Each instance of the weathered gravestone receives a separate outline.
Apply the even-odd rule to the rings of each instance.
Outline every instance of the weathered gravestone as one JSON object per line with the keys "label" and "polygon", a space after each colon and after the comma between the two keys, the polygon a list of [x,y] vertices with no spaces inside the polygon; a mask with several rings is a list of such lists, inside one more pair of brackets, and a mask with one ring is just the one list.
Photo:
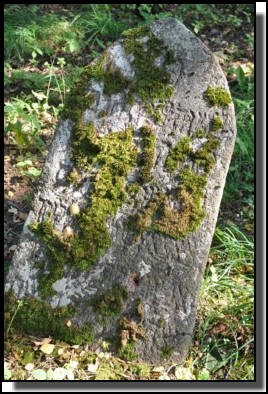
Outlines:
{"label": "weathered gravestone", "polygon": [[[196,315],[199,290],[214,230],[225,180],[233,149],[236,134],[234,111],[224,74],[209,51],[183,24],[171,17],[124,33],[123,37],[87,67],[70,95],[44,167],[43,176],[6,280],[7,319],[13,316],[12,327],[32,334],[49,335],[74,343],[91,342],[95,348],[104,340],[110,342],[112,349],[117,349],[121,357],[132,358],[136,354],[141,360],[156,363],[165,358],[180,363],[185,357],[192,337]],[[11,313],[14,299],[25,299],[15,316]]]}

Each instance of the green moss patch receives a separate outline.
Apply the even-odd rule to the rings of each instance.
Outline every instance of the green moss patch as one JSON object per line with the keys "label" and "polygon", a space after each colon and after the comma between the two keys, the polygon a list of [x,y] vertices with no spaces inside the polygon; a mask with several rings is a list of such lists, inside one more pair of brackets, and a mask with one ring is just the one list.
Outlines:
{"label": "green moss patch", "polygon": [[147,126],[143,126],[141,129],[141,133],[143,145],[142,154],[141,153],[138,165],[139,163],[139,183],[141,184],[148,183],[152,178],[152,177],[151,173],[154,166],[155,158],[156,137],[152,129]]}
{"label": "green moss patch", "polygon": [[136,344],[138,337],[142,339],[146,338],[144,329],[134,321],[127,317],[123,317],[120,322],[120,331],[119,336],[120,340],[118,354],[120,358],[131,361],[137,359],[136,348]]}
{"label": "green moss patch", "polygon": [[224,123],[222,119],[218,116],[215,116],[212,121],[211,127],[213,131],[217,131],[221,129],[224,125]]}
{"label": "green moss patch", "polygon": [[[209,173],[215,164],[216,160],[214,151],[215,152],[216,148],[220,145],[220,141],[214,138],[212,134],[203,130],[199,130],[195,132],[191,138],[187,137],[182,137],[176,145],[170,151],[168,155],[166,160],[165,165],[170,172],[173,172],[177,170],[180,164],[184,164],[187,159],[191,159],[194,164],[205,171],[206,174],[210,174]],[[200,148],[195,151],[193,149],[191,146],[191,142],[198,138],[206,138],[206,142],[204,142]]]}
{"label": "green moss patch", "polygon": [[33,297],[26,297],[20,300],[20,306],[17,308],[17,300],[12,292],[10,291],[5,294],[5,331],[10,325],[10,332],[13,332],[38,336],[42,338],[51,336],[55,339],[59,339],[67,342],[71,344],[76,344],[90,342],[92,341],[92,329],[89,324],[82,327],[79,327],[71,321],[75,314],[74,307],[69,306],[65,307],[51,308],[45,301],[37,299]]}
{"label": "green moss patch", "polygon": [[210,106],[227,107],[228,107],[228,105],[232,103],[232,99],[229,93],[224,89],[220,87],[212,88],[214,87],[209,86],[205,92],[204,97],[206,101]]}
{"label": "green moss patch", "polygon": [[[79,214],[78,223],[78,231],[66,241],[62,234],[58,234],[54,230],[51,220],[47,220],[38,224],[34,224],[30,225],[30,229],[36,234],[38,238],[46,244],[50,256],[49,269],[49,274],[40,274],[40,291],[43,297],[47,297],[55,294],[51,286],[54,282],[62,277],[64,266],[69,264],[69,266],[83,270],[89,269],[106,251],[111,245],[111,239],[107,229],[106,221],[109,217],[116,214],[119,207],[121,207],[127,198],[126,187],[126,176],[136,164],[137,158],[137,148],[133,143],[133,129],[128,129],[124,131],[116,133],[112,133],[102,138],[98,139],[94,135],[94,128],[89,125],[88,128],[94,144],[94,150],[88,156],[84,155],[84,147],[80,153],[79,160],[86,164],[90,161],[91,166],[98,166],[99,169],[93,179],[92,192],[90,197],[88,206]],[[81,143],[87,137],[83,135]]]}
{"label": "green moss patch", "polygon": [[[161,103],[172,96],[174,89],[171,83],[171,77],[166,68],[167,66],[175,61],[173,52],[165,47],[162,41],[155,37],[148,27],[141,27],[139,28],[129,30],[123,33],[123,46],[127,54],[131,54],[135,57],[132,62],[135,72],[134,82],[130,88],[129,96],[131,97],[136,96],[145,104],[150,113],[157,117],[159,121],[161,118],[160,110],[154,110],[152,104],[156,102]],[[164,59],[161,66],[156,65],[156,59],[161,57],[162,55]]]}
{"label": "green moss patch", "polygon": [[126,89],[130,85],[130,80],[124,77],[122,73],[119,69],[116,69],[112,62],[108,60],[107,54],[105,54],[84,69],[87,75],[88,79],[94,79],[99,82],[104,82],[104,94],[110,95],[119,93]]}
{"label": "green moss patch", "polygon": [[190,233],[195,231],[200,225],[205,216],[205,213],[202,208],[202,204],[204,195],[204,190],[207,180],[205,176],[195,174],[188,168],[184,168],[180,174],[181,184],[179,187],[177,192],[178,198],[181,203],[181,208],[178,210],[170,208],[168,199],[162,206],[160,219],[155,221],[153,225],[153,229],[158,232],[162,233],[175,239],[184,238]]}
{"label": "green moss patch", "polygon": [[[215,153],[221,142],[213,136],[211,132],[206,132],[203,130],[199,130],[190,137],[182,137],[176,145],[170,151],[167,157],[165,164],[170,172],[174,172],[180,169],[178,176],[180,183],[178,188],[172,191],[172,193],[180,203],[180,209],[174,209],[170,207],[171,197],[160,193],[151,201],[147,204],[145,208],[139,213],[130,218],[129,223],[130,229],[136,233],[136,238],[139,239],[140,235],[145,231],[152,230],[166,235],[175,239],[184,238],[190,233],[196,231],[201,224],[205,216],[205,212],[203,209],[204,189],[207,183],[208,177],[216,162]],[[201,138],[206,139],[198,149],[194,150],[191,144],[194,140]],[[191,163],[191,167],[187,163]]]}
{"label": "green moss patch", "polygon": [[121,286],[117,284],[112,288],[107,291],[101,295],[94,295],[90,301],[90,305],[91,305],[94,312],[104,316],[110,316],[114,317],[118,315],[121,311],[124,305],[128,298],[128,294],[126,290]]}
{"label": "green moss patch", "polygon": [[184,162],[188,156],[192,153],[192,149],[190,146],[191,139],[188,137],[182,137],[178,143],[170,150],[166,160],[165,165],[168,169],[169,171],[173,171],[177,170],[179,164]]}
{"label": "green moss patch", "polygon": [[42,298],[46,298],[55,294],[55,292],[52,287],[53,283],[57,280],[61,278],[63,274],[63,270],[67,260],[66,257],[68,254],[68,250],[69,246],[67,240],[65,241],[62,234],[59,235],[55,230],[51,221],[52,220],[48,218],[40,223],[31,223],[29,226],[30,230],[35,234],[37,238],[46,244],[49,255],[50,263],[50,273],[44,273],[44,267],[43,263],[39,262],[38,264],[39,268],[41,268],[39,276],[39,288],[40,294]]}

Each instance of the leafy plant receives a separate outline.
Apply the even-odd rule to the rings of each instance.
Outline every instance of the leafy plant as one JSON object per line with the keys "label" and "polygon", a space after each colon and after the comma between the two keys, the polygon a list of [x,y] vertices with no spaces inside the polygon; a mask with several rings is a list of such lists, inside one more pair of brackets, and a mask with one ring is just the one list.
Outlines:
{"label": "leafy plant", "polygon": [[225,198],[228,199],[234,198],[237,191],[243,191],[244,198],[248,198],[249,195],[253,193],[254,189],[254,88],[253,69],[249,70],[247,74],[242,67],[235,68],[237,69],[232,68],[228,71],[232,74],[235,74],[237,78],[237,84],[231,88],[234,103],[236,112],[237,136],[234,153],[232,159],[225,189]]}
{"label": "leafy plant", "polygon": [[240,27],[242,24],[242,19],[238,17],[235,15],[230,14],[229,16],[228,14],[226,21],[227,19],[227,22],[236,27]]}

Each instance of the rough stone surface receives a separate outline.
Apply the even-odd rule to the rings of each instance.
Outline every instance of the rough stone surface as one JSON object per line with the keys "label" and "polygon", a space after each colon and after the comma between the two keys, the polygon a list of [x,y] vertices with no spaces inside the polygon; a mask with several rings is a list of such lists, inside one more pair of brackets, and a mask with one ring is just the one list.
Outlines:
{"label": "rough stone surface", "polygon": [[[136,204],[125,203],[107,222],[108,229],[112,242],[111,246],[88,271],[73,270],[66,266],[61,278],[52,285],[56,294],[47,300],[52,307],[64,306],[76,301],[77,313],[73,321],[81,325],[92,322],[95,345],[108,338],[119,338],[120,320],[125,316],[134,321],[145,330],[145,338],[139,337],[135,343],[137,354],[141,360],[156,363],[163,359],[164,349],[169,349],[167,358],[177,363],[184,360],[192,339],[198,302],[198,294],[214,231],[225,181],[234,145],[236,130],[233,104],[223,107],[209,106],[203,96],[208,86],[225,88],[228,92],[228,86],[222,71],[207,48],[184,25],[172,18],[154,22],[149,28],[175,55],[175,63],[168,66],[174,91],[172,97],[166,101],[162,111],[163,120],[158,125],[147,112],[140,100],[128,105],[124,92],[108,96],[103,93],[104,83],[91,79],[88,86],[97,101],[84,112],[84,122],[93,122],[100,137],[134,127],[134,140],[138,147],[140,136],[139,129],[145,125],[151,127],[156,136],[156,150],[152,181],[142,185],[135,198]],[[182,136],[190,136],[199,129],[209,131],[214,116],[220,116],[224,123],[223,128],[215,133],[221,144],[216,150],[216,160],[205,187],[203,206],[206,215],[200,226],[184,238],[174,239],[166,235],[150,230],[143,232],[138,240],[126,225],[128,218],[140,212],[154,198],[157,191],[168,193],[179,185],[178,171],[171,172],[164,166],[168,153],[178,142]],[[50,211],[55,229],[62,231],[67,225],[77,229],[77,218],[70,215],[69,206],[77,203],[82,210],[88,203],[92,187],[90,176],[86,177],[80,187],[68,184],[65,179],[72,169],[71,140],[73,125],[72,120],[62,120],[57,128],[34,202],[34,206],[26,222],[6,280],[6,290],[12,289],[18,298],[29,296],[39,297],[38,282],[39,269],[35,265],[36,261],[45,261],[45,270],[49,269],[46,247],[28,228],[29,223],[42,221]],[[93,295],[102,295],[117,284],[126,289],[129,295],[117,317],[102,317],[89,305]],[[135,78],[131,55],[126,55],[120,40],[107,50],[109,58],[125,77],[131,79]],[[137,168],[127,176],[127,183],[137,180]],[[202,142],[202,138],[192,142],[194,152]],[[137,315],[136,309],[139,302],[143,305],[143,314]],[[174,198],[170,203],[175,208],[181,203]],[[105,121],[97,115],[105,110]]]}

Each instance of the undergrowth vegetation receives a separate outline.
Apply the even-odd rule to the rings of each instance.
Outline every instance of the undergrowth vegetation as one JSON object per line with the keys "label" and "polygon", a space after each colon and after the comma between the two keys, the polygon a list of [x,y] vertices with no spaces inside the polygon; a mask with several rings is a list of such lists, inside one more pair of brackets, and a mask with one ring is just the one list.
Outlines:
{"label": "undergrowth vegetation", "polygon": [[[67,343],[57,341],[53,344],[53,338],[36,340],[12,331],[12,324],[19,309],[25,307],[19,303],[14,306],[14,316],[10,316],[5,353],[5,380],[20,380],[104,379],[117,380],[145,380],[149,379],[178,380],[254,380],[254,260],[253,247],[254,223],[254,75],[252,55],[254,41],[253,24],[253,4],[183,4],[179,5],[165,4],[31,4],[25,5],[5,4],[4,50],[5,134],[5,160],[9,180],[5,189],[7,198],[14,204],[30,204],[33,181],[40,176],[43,162],[58,119],[61,114],[68,93],[86,65],[99,55],[127,29],[142,26],[155,20],[169,16],[175,16],[198,35],[218,57],[227,77],[235,108],[238,134],[226,184],[221,210],[200,295],[199,308],[193,345],[184,364],[180,366],[170,364],[167,357],[161,366],[149,366],[135,361],[128,363],[113,356],[109,351],[109,344],[104,342],[94,354],[79,343],[73,346]],[[17,196],[16,186],[18,175],[21,182],[30,182],[30,190],[23,190],[24,197]],[[12,232],[7,225],[5,240],[9,250],[8,240]],[[7,271],[10,259],[11,247],[4,266]],[[15,209],[7,211],[15,217]]]}

